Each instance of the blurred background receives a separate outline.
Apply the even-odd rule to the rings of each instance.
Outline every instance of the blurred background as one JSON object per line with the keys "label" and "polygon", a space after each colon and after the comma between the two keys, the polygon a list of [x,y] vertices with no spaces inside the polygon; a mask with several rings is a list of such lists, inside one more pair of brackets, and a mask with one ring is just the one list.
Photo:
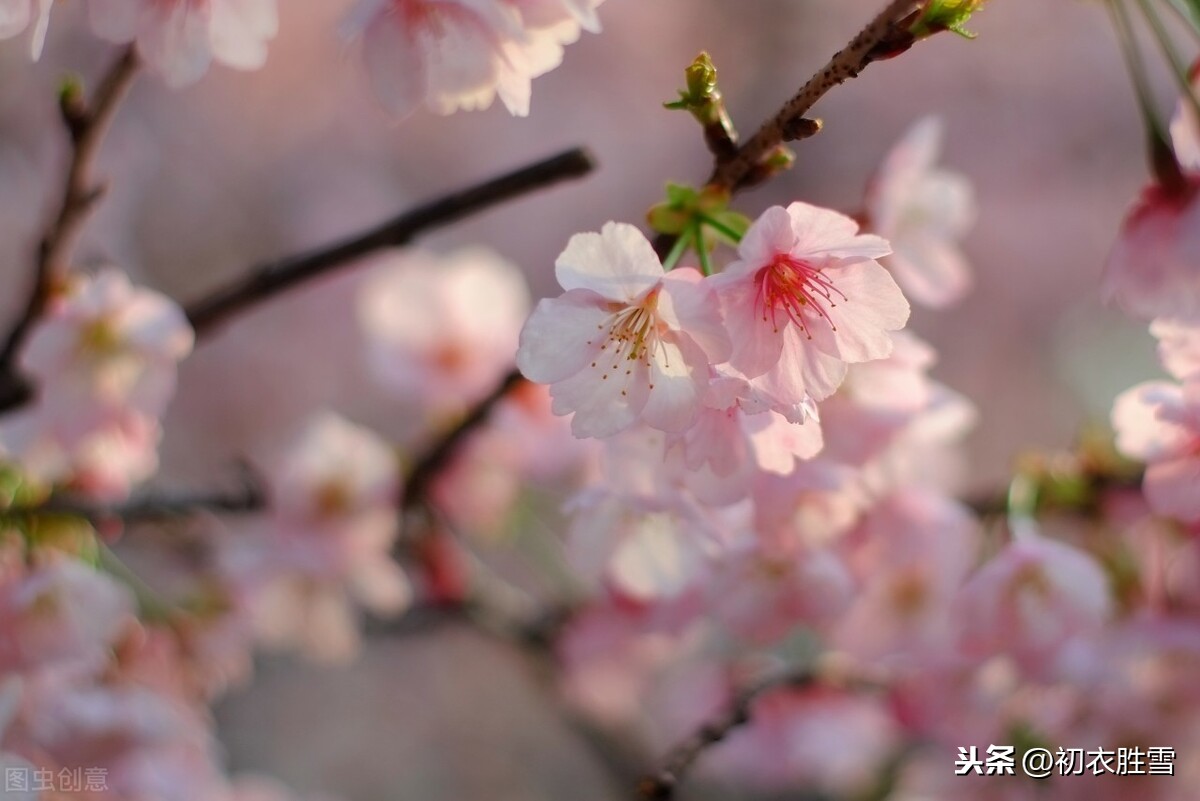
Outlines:
{"label": "blurred background", "polygon": [[[526,270],[534,298],[555,291],[551,265],[570,235],[614,219],[639,222],[666,180],[699,181],[710,161],[692,119],[660,108],[682,85],[682,70],[702,48],[713,55],[730,112],[747,135],[877,11],[881,0],[609,0],[600,10],[605,30],[568,47],[563,67],[535,81],[531,117],[514,119],[501,108],[443,118],[421,112],[397,124],[374,105],[356,47],[337,35],[348,0],[280,0],[281,29],[264,70],[244,74],[217,67],[196,87],[174,93],[150,76],[140,79],[109,136],[100,166],[113,185],[79,252],[84,262],[117,262],[142,282],[186,302],[266,259],[352,232],[419,202],[579,143],[590,147],[601,167],[592,177],[504,206],[423,240],[438,251],[469,243],[487,244]],[[946,313],[916,309],[911,326],[942,353],[935,376],[977,402],[982,422],[969,442],[973,488],[1001,484],[1022,449],[1065,447],[1086,420],[1104,421],[1116,392],[1156,373],[1148,334],[1099,302],[1097,281],[1123,212],[1147,178],[1133,96],[1102,8],[1093,3],[1004,0],[971,20],[977,41],[942,35],[834,92],[816,108],[825,132],[799,145],[795,171],[738,200],[746,213],[798,199],[853,212],[880,157],[920,115],[939,114],[947,125],[945,163],[973,180],[981,216],[966,245],[977,283],[967,301]],[[254,685],[227,697],[219,713],[234,768],[269,770],[299,790],[332,792],[349,800],[616,798],[598,764],[557,714],[517,656],[466,631],[452,630],[422,638],[374,643],[352,669],[317,669],[290,660],[266,661]],[[183,365],[178,396],[166,421],[161,483],[196,486],[227,476],[236,458],[271,448],[314,410],[327,406],[396,436],[409,426],[367,374],[352,301],[362,269],[349,268],[235,320]],[[23,299],[37,233],[56,192],[66,149],[56,111],[56,88],[66,70],[96,77],[116,52],[87,32],[80,3],[58,3],[46,53],[37,65],[27,64],[23,40],[0,42],[0,320],[12,316]],[[1157,76],[1165,110],[1172,92],[1164,76]]]}

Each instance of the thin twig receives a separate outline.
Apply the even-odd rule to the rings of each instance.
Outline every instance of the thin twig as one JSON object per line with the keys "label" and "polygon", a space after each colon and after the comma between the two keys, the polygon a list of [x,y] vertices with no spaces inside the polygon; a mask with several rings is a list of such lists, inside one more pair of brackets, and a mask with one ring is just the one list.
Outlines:
{"label": "thin twig", "polygon": [[418,207],[363,233],[332,245],[260,265],[232,283],[189,305],[186,310],[189,321],[199,337],[209,334],[221,322],[238,312],[248,309],[304,282],[324,274],[334,268],[380,249],[405,245],[425,231],[446,225],[488,208],[560,182],[585,176],[594,169],[594,161],[585,149],[574,148],[557,155]]}
{"label": "thin twig", "polygon": [[887,672],[837,658],[824,658],[812,664],[793,667],[770,675],[751,685],[737,695],[727,711],[702,727],[668,753],[658,771],[638,782],[636,797],[640,801],[667,801],[673,798],[677,788],[687,772],[706,750],[722,742],[738,729],[750,722],[756,702],[768,693],[787,688],[800,691],[817,685],[873,692],[885,691],[889,683]]}
{"label": "thin twig", "polygon": [[435,442],[415,464],[404,485],[401,506],[402,510],[412,510],[422,503],[431,482],[450,461],[459,447],[474,430],[486,422],[493,408],[512,390],[526,380],[517,369],[508,372],[489,395],[476,404],[458,424]]}
{"label": "thin twig", "polygon": [[107,187],[93,176],[94,163],[120,102],[127,94],[137,73],[139,62],[133,46],[123,52],[99,83],[90,104],[85,101],[77,87],[63,89],[60,99],[61,114],[71,140],[71,156],[60,203],[52,221],[41,239],[35,261],[34,282],[23,311],[11,330],[0,353],[0,412],[21,405],[29,399],[33,390],[26,379],[19,374],[16,362],[21,348],[33,324],[41,315],[71,266],[72,254],[80,232]]}
{"label": "thin twig", "polygon": [[900,24],[924,7],[926,0],[892,0],[880,14],[803,86],[797,94],[790,100],[739,149],[736,156],[717,165],[708,183],[735,190],[744,186],[767,156],[785,141],[805,138],[815,133],[819,126],[801,124],[805,114],[833,88],[859,75],[869,64],[910,44],[911,37]]}
{"label": "thin twig", "polygon": [[644,777],[638,784],[636,797],[644,801],[666,801],[674,797],[675,791],[685,774],[706,750],[723,741],[736,730],[749,722],[754,704],[764,694],[783,687],[801,688],[810,686],[818,680],[817,672],[809,666],[778,674],[756,683],[739,694],[726,712],[703,726],[693,734],[670,751],[663,761],[659,770],[652,775]]}

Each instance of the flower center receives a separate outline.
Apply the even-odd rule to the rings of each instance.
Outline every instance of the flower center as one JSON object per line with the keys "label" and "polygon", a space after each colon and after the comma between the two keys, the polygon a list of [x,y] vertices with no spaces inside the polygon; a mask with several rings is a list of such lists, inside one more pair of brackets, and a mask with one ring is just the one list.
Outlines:
{"label": "flower center", "polygon": [[99,359],[118,354],[124,346],[122,336],[112,321],[104,317],[100,317],[84,325],[79,334],[78,346],[80,353]]}
{"label": "flower center", "polygon": [[809,326],[814,317],[824,321],[836,332],[837,328],[828,311],[837,306],[837,299],[846,300],[845,296],[819,268],[786,254],[778,254],[772,263],[759,270],[755,277],[757,290],[755,304],[761,311],[763,322],[770,322],[775,332],[780,330],[780,314],[789,319],[803,330],[807,338],[812,338]]}
{"label": "flower center", "polygon": [[[659,334],[659,321],[657,315],[658,289],[652,291],[637,305],[625,306],[614,304],[614,313],[606,322],[598,327],[603,332],[607,327],[607,333],[600,347],[602,353],[590,366],[604,368],[601,380],[607,380],[611,374],[616,373],[624,367],[624,377],[632,375],[634,365],[629,363],[640,363],[649,367],[652,357],[662,346]],[[613,360],[610,368],[606,364],[609,358]],[[648,388],[655,388],[652,382]],[[664,366],[666,357],[664,349]]]}

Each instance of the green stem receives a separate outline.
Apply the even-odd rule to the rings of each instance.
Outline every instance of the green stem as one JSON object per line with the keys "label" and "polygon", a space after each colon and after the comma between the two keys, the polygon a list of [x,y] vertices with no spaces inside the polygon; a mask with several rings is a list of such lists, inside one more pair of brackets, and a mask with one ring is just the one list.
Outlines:
{"label": "green stem", "polygon": [[1168,142],[1166,129],[1158,118],[1142,58],[1128,13],[1120,0],[1109,0],[1106,4],[1109,10],[1121,49],[1132,78],[1138,103],[1143,115],[1143,120],[1151,136],[1162,142]]}
{"label": "green stem", "polygon": [[698,219],[692,222],[690,230],[690,236],[692,237],[699,260],[701,271],[704,276],[711,276],[713,272],[710,256],[707,246],[704,240],[702,222]]}
{"label": "green stem", "polygon": [[1183,8],[1179,6],[1177,0],[1164,0],[1168,9],[1170,9],[1184,24],[1195,38],[1200,39],[1200,20],[1192,16]]}
{"label": "green stem", "polygon": [[707,215],[699,215],[699,221],[723,234],[735,243],[740,242],[742,237],[739,233],[711,217]]}
{"label": "green stem", "polygon": [[664,271],[670,271],[676,266],[686,251],[691,241],[690,229],[686,229],[678,237],[669,253],[663,263]]}
{"label": "green stem", "polygon": [[1140,8],[1172,69],[1172,71],[1184,97],[1189,104],[1198,121],[1200,121],[1200,100],[1197,96],[1190,80],[1188,67],[1183,61],[1157,13],[1148,0],[1137,0]]}

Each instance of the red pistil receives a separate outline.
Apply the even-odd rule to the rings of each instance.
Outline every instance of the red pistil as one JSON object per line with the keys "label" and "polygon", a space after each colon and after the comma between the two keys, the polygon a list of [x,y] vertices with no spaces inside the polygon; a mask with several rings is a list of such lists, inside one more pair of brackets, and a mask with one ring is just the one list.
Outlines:
{"label": "red pistil", "polygon": [[808,338],[812,338],[809,326],[813,316],[824,320],[834,331],[838,330],[828,310],[837,307],[837,297],[846,301],[846,297],[818,267],[787,254],[778,254],[772,262],[755,274],[756,292],[755,304],[761,311],[763,321],[771,323],[775,332],[779,331],[778,314],[781,312],[802,329]]}

